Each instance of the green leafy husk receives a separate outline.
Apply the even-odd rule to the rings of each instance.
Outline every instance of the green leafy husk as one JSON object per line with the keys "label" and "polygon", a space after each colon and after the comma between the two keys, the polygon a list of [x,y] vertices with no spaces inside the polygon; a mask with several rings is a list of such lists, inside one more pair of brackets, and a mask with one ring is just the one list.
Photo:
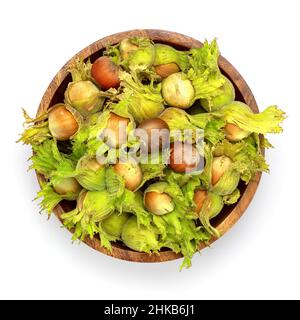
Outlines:
{"label": "green leafy husk", "polygon": [[222,75],[218,66],[218,59],[220,54],[216,40],[215,38],[210,44],[208,41],[204,41],[203,47],[190,50],[191,57],[190,61],[191,67],[187,74],[188,78],[191,80],[195,90],[195,96],[194,101],[198,99],[207,99],[209,100],[221,94],[222,92],[222,87],[226,81]]}
{"label": "green leafy husk", "polygon": [[123,212],[124,213],[119,213],[115,211],[115,212],[111,214],[108,218],[104,219],[101,223],[101,227],[103,231],[104,231],[108,234],[116,238],[116,239],[120,239],[123,227],[126,222],[131,216],[131,215],[132,214]]}
{"label": "green leafy husk", "polygon": [[223,128],[225,125],[226,124],[224,120],[222,119],[215,119],[208,121],[204,129],[204,139],[209,142],[213,145],[215,145],[219,142],[223,140],[225,137],[225,136]]}
{"label": "green leafy husk", "polygon": [[[138,189],[142,187],[146,182],[152,179],[160,179],[164,177],[164,170],[166,167],[166,165],[160,161],[162,160],[160,159],[157,161],[159,162],[154,164],[149,161],[148,163],[141,163],[141,167],[143,175],[143,178],[141,183],[138,188]],[[149,154],[149,158],[151,157]]]}
{"label": "green leafy husk", "polygon": [[147,228],[139,224],[136,217],[134,216],[130,218],[125,224],[123,228],[121,237],[125,245],[133,250],[140,252],[147,252],[145,253],[157,252],[160,248],[158,240],[158,234],[156,230],[152,226]]}
{"label": "green leafy husk", "polygon": [[78,203],[76,209],[61,215],[65,226],[70,229],[71,228],[76,228],[72,239],[83,239],[87,236],[93,238],[95,234],[99,232],[99,223],[111,214],[114,210],[114,203],[115,199],[105,190],[100,191],[87,191],[82,203],[82,207],[81,209]]}
{"label": "green leafy husk", "polygon": [[145,210],[143,203],[143,197],[141,192],[139,191],[133,192],[127,189],[125,189],[122,195],[116,201],[116,207],[117,211],[121,212],[125,212],[134,214],[137,218],[137,222],[139,226],[142,225],[146,227],[149,227],[151,223],[152,218],[150,213]]}
{"label": "green leafy husk", "polygon": [[207,196],[199,213],[199,218],[201,223],[207,232],[212,235],[218,237],[220,236],[219,231],[210,224],[210,220],[218,215],[221,211],[224,205],[222,197],[212,192],[207,192]]}
{"label": "green leafy husk", "polygon": [[[106,182],[105,178],[106,170],[104,166],[99,164],[98,166],[97,163],[96,159],[85,155],[78,162],[76,168],[76,178],[79,183],[86,189],[90,191],[100,191],[106,188]],[[91,165],[94,161],[95,165]]]}
{"label": "green leafy husk", "polygon": [[195,190],[202,186],[201,180],[199,176],[191,176],[189,180],[183,185],[182,189],[185,199],[191,208],[193,208],[195,207],[194,200],[193,201],[194,197]]}
{"label": "green leafy husk", "polygon": [[170,107],[160,114],[159,118],[163,120],[168,124],[171,134],[171,138],[174,137],[172,131],[181,131],[182,133],[181,137],[175,137],[176,140],[185,140],[186,138],[183,131],[188,129],[192,131],[192,137],[194,141],[197,136],[197,140],[203,136],[203,129],[204,131],[204,138],[206,133],[205,129],[208,124],[211,128],[208,127],[208,133],[207,137],[212,140],[219,139],[220,133],[218,136],[213,126],[217,126],[216,120],[210,126],[209,123],[213,118],[213,114],[206,113],[202,113],[194,115],[189,114],[183,110],[176,108]]}
{"label": "green leafy husk", "polygon": [[222,196],[231,194],[237,187],[239,183],[240,179],[240,174],[234,165],[229,170],[225,171],[225,172],[220,179],[211,189],[214,193],[218,195],[222,195]]}
{"label": "green leafy husk", "polygon": [[246,131],[251,132],[264,134],[269,133],[278,133],[282,132],[281,122],[285,119],[285,113],[276,106],[271,106],[267,108],[263,111],[259,113],[253,113],[251,109],[247,105],[239,101],[235,101],[225,106],[219,110],[221,118],[228,123],[232,123],[236,125],[240,128]]}
{"label": "green leafy husk", "polygon": [[22,109],[23,113],[23,116],[25,120],[24,124],[23,124],[25,129],[24,130],[17,142],[21,142],[25,144],[35,145],[39,145],[40,144],[51,137],[51,134],[49,130],[47,118],[48,118],[48,113],[44,113],[39,116],[35,118],[31,118],[27,113],[25,109]]}
{"label": "green leafy husk", "polygon": [[115,197],[118,198],[122,196],[125,190],[125,183],[124,178],[117,174],[113,168],[112,167],[108,167],[106,170],[106,177],[105,175],[106,183],[106,188],[110,194],[111,194]]}
{"label": "green leafy husk", "polygon": [[155,55],[154,66],[163,64],[176,63],[180,69],[180,70],[184,71],[188,69],[189,63],[187,52],[179,51],[170,46],[162,44],[156,44],[154,45],[155,49]]}
{"label": "green leafy husk", "polygon": [[52,182],[41,182],[40,185],[41,185],[41,189],[37,194],[35,200],[42,199],[39,204],[40,208],[42,212],[45,212],[50,216],[54,208],[63,200],[76,200],[78,196],[78,193],[68,193],[63,195],[59,194],[54,191]]}
{"label": "green leafy husk", "polygon": [[198,251],[199,245],[202,242],[207,242],[210,238],[210,236],[204,228],[200,227],[196,227],[194,220],[189,218],[183,213],[175,209],[174,211],[165,215],[161,216],[153,216],[153,224],[156,226],[160,233],[160,247],[166,247],[172,250],[177,253],[181,252],[184,257],[181,268],[191,266],[191,259],[194,253]]}
{"label": "green leafy husk", "polygon": [[216,111],[222,107],[234,101],[235,97],[235,90],[233,85],[229,79],[222,75],[222,77],[225,81],[221,87],[216,90],[218,90],[218,94],[216,95],[212,95],[210,98],[206,99],[201,99],[201,104],[204,109],[209,112],[214,111]]}
{"label": "green leafy husk", "polygon": [[123,228],[128,219],[132,216],[128,213],[119,213],[115,211],[110,216],[99,223],[99,229],[100,235],[101,245],[106,248],[110,251],[112,250],[111,242],[114,242],[118,240],[121,240],[121,236]]}
{"label": "green leafy husk", "polygon": [[151,40],[144,38],[139,37],[135,37],[130,39],[129,39],[132,44],[137,46],[137,49],[129,52],[126,56],[123,55],[124,60],[123,58],[122,64],[124,67],[129,69],[132,71],[138,72],[143,71],[150,68],[153,64],[155,59],[155,48]]}
{"label": "green leafy husk", "polygon": [[233,160],[233,169],[239,173],[243,181],[247,183],[249,182],[256,172],[269,172],[269,167],[266,162],[264,156],[261,154],[259,145],[257,145],[257,141],[252,135],[247,138],[237,143],[232,143],[226,140],[224,140],[219,144],[215,147],[214,154],[216,156],[225,155],[229,157]]}
{"label": "green leafy husk", "polygon": [[224,196],[223,197],[224,204],[229,205],[236,203],[240,197],[240,192],[238,188],[236,188],[232,193]]}
{"label": "green leafy husk", "polygon": [[32,146],[34,153],[30,159],[32,163],[30,169],[36,170],[43,175],[48,178],[61,178],[70,177],[74,175],[75,165],[73,161],[59,151],[56,140],[52,139],[53,140],[46,140],[41,144]]}
{"label": "green leafy husk", "polygon": [[77,58],[74,63],[74,64],[70,66],[69,71],[70,72],[72,77],[72,81],[83,81],[90,80],[92,79],[91,74],[91,72],[92,64],[88,58],[87,62],[84,62],[84,60],[80,58]]}
{"label": "green leafy husk", "polygon": [[122,101],[120,102],[124,111],[126,109],[129,114],[131,114],[135,121],[139,123],[145,120],[154,118],[158,116],[164,109],[163,103],[163,99],[161,95],[161,84],[154,85],[156,84],[151,83],[147,85],[143,85],[135,73],[120,72],[121,86],[123,89],[123,93],[119,97]]}

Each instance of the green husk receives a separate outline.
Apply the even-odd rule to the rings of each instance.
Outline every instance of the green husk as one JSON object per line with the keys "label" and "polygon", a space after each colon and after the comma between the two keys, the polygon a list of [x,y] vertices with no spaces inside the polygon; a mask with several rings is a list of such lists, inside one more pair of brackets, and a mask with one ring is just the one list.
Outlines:
{"label": "green husk", "polygon": [[222,119],[212,119],[214,120],[210,120],[206,125],[204,129],[204,139],[209,142],[213,145],[215,145],[219,142],[223,140],[225,137],[225,136],[223,128],[225,125],[226,124],[224,120]]}
{"label": "green husk", "polygon": [[133,192],[127,189],[125,189],[122,195],[118,198],[117,198],[115,206],[116,206],[116,210],[120,212],[125,212],[134,214],[137,218],[137,222],[139,226],[151,227],[150,226],[152,218],[150,213],[145,210],[143,203],[143,197],[141,192],[139,191]]}
{"label": "green husk", "polygon": [[125,183],[124,178],[117,174],[113,168],[112,167],[108,167],[106,170],[105,176],[106,186],[107,191],[115,197],[118,198],[122,196],[125,190]]}
{"label": "green husk", "polygon": [[78,197],[78,193],[70,193],[62,195],[57,193],[54,191],[52,182],[43,182],[39,185],[41,185],[41,189],[37,194],[35,200],[42,199],[39,204],[40,208],[42,212],[45,212],[50,216],[54,208],[63,200],[74,200]]}
{"label": "green husk", "polygon": [[194,200],[193,202],[195,191],[195,190],[199,188],[202,184],[199,176],[193,176],[183,185],[182,189],[185,199],[188,203],[191,208],[195,207]]}
{"label": "green husk", "polygon": [[237,187],[239,183],[240,179],[240,174],[233,166],[232,168],[226,171],[225,172],[220,179],[211,189],[215,194],[225,196],[223,195],[228,195],[232,193]]}
{"label": "green husk", "polygon": [[214,151],[215,156],[225,155],[229,157],[233,160],[233,169],[240,174],[241,178],[244,182],[248,183],[253,176],[257,172],[268,172],[269,168],[263,155],[261,154],[259,145],[257,145],[257,140],[253,136],[249,136],[249,137],[237,143],[231,143],[225,139],[220,143],[216,147]]}
{"label": "green husk", "polygon": [[203,189],[207,190],[211,188],[212,173],[213,153],[213,148],[209,144],[205,144],[204,147],[204,152],[205,164],[203,172],[199,175],[199,178],[203,187]]}
{"label": "green husk", "polygon": [[[163,120],[168,124],[170,131],[171,135],[171,139],[182,140],[186,140],[188,137],[184,133],[185,130],[191,130],[193,142],[197,138],[198,141],[203,135],[203,129],[205,138],[205,128],[213,118],[213,114],[206,113],[202,113],[194,115],[190,115],[183,110],[176,108],[170,107],[160,114],[159,118]],[[179,138],[178,136],[174,137],[174,132],[181,131],[181,135]],[[214,134],[208,132],[208,137],[214,138],[216,135],[214,130]],[[209,128],[210,132],[213,130]]]}
{"label": "green husk", "polygon": [[197,252],[200,243],[208,241],[210,238],[210,236],[204,228],[200,227],[196,227],[193,219],[188,217],[186,214],[181,212],[175,209],[174,211],[165,215],[161,216],[153,216],[153,223],[160,232],[160,247],[165,247],[169,248],[175,252],[179,253],[180,252],[184,255],[184,259],[182,263],[181,268],[191,266],[191,259],[195,252]]}
{"label": "green husk", "polygon": [[154,45],[155,49],[155,57],[154,64],[155,66],[163,64],[176,63],[182,71],[184,71],[188,68],[189,64],[187,52],[179,51],[170,46],[162,44],[156,44]]}
{"label": "green husk", "polygon": [[77,58],[74,63],[69,69],[69,73],[70,72],[72,77],[72,81],[83,81],[90,80],[92,79],[91,74],[92,63],[91,63],[89,59],[88,59],[86,63],[82,58]]}
{"label": "green husk", "polygon": [[214,156],[224,156],[222,155],[229,157],[233,162],[232,153],[224,152],[224,148],[221,147],[221,142],[215,147],[211,147],[210,145],[206,144],[204,148],[205,154],[205,166],[203,171],[199,177],[202,185],[205,190],[211,191],[219,195],[226,195],[230,194],[235,190],[239,183],[240,177],[240,173],[236,167],[234,162],[230,167],[221,177],[218,182],[214,186],[212,183],[212,176],[213,162]]}
{"label": "green husk", "polygon": [[224,204],[229,205],[236,203],[240,197],[240,192],[238,188],[236,188],[231,194],[223,196],[223,198]]}
{"label": "green husk", "polygon": [[99,223],[99,231],[100,235],[101,245],[107,249],[111,252],[112,250],[111,242],[114,242],[118,240],[121,240],[121,236],[123,228],[128,219],[132,216],[128,213],[119,213],[115,211],[110,216]]}
{"label": "green husk", "polygon": [[209,100],[221,94],[222,92],[222,87],[226,81],[222,75],[218,66],[218,59],[220,54],[216,40],[215,38],[210,44],[208,41],[204,41],[203,47],[190,50],[191,56],[190,63],[191,67],[187,74],[188,78],[191,80],[195,90],[195,96],[194,101],[198,99],[207,99]]}
{"label": "green husk", "polygon": [[207,99],[201,99],[200,101],[202,106],[205,110],[209,112],[218,110],[222,107],[228,104],[233,101],[234,101],[235,97],[235,90],[233,85],[229,79],[222,75],[222,77],[225,81],[221,87],[216,90],[218,90],[218,94],[211,97]]}
{"label": "green husk", "polygon": [[86,125],[79,129],[75,136],[71,138],[72,151],[71,155],[69,157],[72,161],[76,162],[80,161],[78,160],[85,155],[87,151],[87,145],[86,145],[89,134],[89,127]]}
{"label": "green husk", "polygon": [[212,235],[218,237],[220,236],[219,231],[210,224],[210,220],[218,215],[221,211],[224,205],[222,197],[212,192],[207,192],[207,196],[199,213],[199,218],[201,223],[207,232]]}
{"label": "green husk", "polygon": [[65,155],[61,153],[58,149],[56,140],[45,140],[41,145],[32,146],[34,153],[30,159],[32,163],[30,169],[36,170],[48,178],[60,178],[73,177],[75,169],[75,164]]}
{"label": "green husk", "polygon": [[120,45],[118,44],[114,45],[108,45],[105,50],[104,53],[105,56],[109,56],[114,63],[118,65],[120,65],[121,61],[121,54]]}
{"label": "green husk", "polygon": [[156,84],[151,83],[147,85],[143,85],[135,74],[131,74],[126,72],[120,72],[121,86],[123,89],[123,93],[118,97],[122,100],[121,103],[124,111],[126,109],[129,114],[131,114],[135,121],[139,123],[145,120],[154,118],[158,116],[164,109],[163,103],[163,99],[161,95],[161,84],[154,85]]}
{"label": "green husk", "polygon": [[228,123],[232,123],[236,125],[240,128],[246,131],[251,132],[264,134],[269,133],[278,133],[282,132],[281,122],[285,119],[285,113],[276,106],[271,106],[267,108],[263,111],[256,114],[252,112],[248,105],[238,101],[235,101],[225,106],[219,110],[220,116]]}
{"label": "green husk", "polygon": [[106,170],[104,166],[103,165],[99,165],[99,167],[93,167],[89,166],[89,162],[92,161],[96,161],[96,159],[89,156],[85,155],[78,162],[76,168],[76,178],[79,183],[86,189],[90,191],[100,191],[104,189],[105,189],[106,185],[105,176]]}
{"label": "green husk", "polygon": [[83,239],[87,236],[93,238],[95,234],[99,232],[99,223],[111,214],[114,210],[114,198],[105,190],[100,191],[88,191],[85,196],[82,205],[80,209],[78,203],[76,209],[66,213],[62,214],[61,217],[63,220],[64,224],[67,228],[71,228],[75,227],[75,231],[73,239]]}
{"label": "green husk", "polygon": [[48,113],[44,113],[39,116],[35,118],[31,118],[27,113],[25,109],[22,109],[25,121],[23,125],[25,129],[24,130],[17,142],[23,142],[23,144],[38,145],[42,143],[51,137],[51,134],[49,130],[47,118],[48,118]]}
{"label": "green husk", "polygon": [[105,219],[101,222],[101,226],[102,230],[106,232],[108,234],[116,238],[116,239],[120,239],[122,231],[124,225],[131,216],[131,215],[132,214],[123,212],[124,213],[113,212],[109,217]]}
{"label": "green husk", "polygon": [[179,187],[182,187],[191,179],[192,175],[187,173],[177,173],[172,170],[169,167],[165,172],[165,180],[170,184],[176,183]]}
{"label": "green husk", "polygon": [[125,245],[133,250],[140,252],[147,252],[145,253],[157,252],[160,248],[158,240],[158,235],[156,230],[152,227],[147,228],[138,224],[137,218],[134,216],[129,218],[123,228],[121,237]]}
{"label": "green husk", "polygon": [[159,179],[164,177],[164,170],[166,167],[166,165],[159,160],[158,163],[153,164],[150,162],[150,158],[151,156],[149,154],[149,162],[147,163],[141,163],[141,167],[143,175],[143,178],[141,183],[138,188],[138,189],[142,187],[146,182],[152,179]]}
{"label": "green husk", "polygon": [[134,38],[129,39],[131,43],[139,47],[135,50],[130,51],[127,56],[122,55],[124,56],[122,63],[123,66],[128,68],[132,71],[139,72],[148,69],[153,65],[155,58],[155,48],[150,39],[136,37]]}

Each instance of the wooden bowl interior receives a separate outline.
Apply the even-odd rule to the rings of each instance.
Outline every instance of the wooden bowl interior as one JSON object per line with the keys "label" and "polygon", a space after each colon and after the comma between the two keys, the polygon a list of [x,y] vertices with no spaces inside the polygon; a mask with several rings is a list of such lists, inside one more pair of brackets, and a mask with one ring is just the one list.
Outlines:
{"label": "wooden bowl interior", "polygon": [[[89,59],[93,62],[102,55],[107,44],[115,44],[119,42],[124,38],[132,36],[145,36],[150,38],[155,42],[167,44],[172,46],[179,50],[187,50],[193,47],[199,47],[203,44],[196,40],[186,36],[172,32],[157,30],[132,30],[134,31],[124,32],[107,37],[92,44],[73,57],[58,73],[49,86],[41,102],[38,113],[44,111],[55,104],[64,101],[64,93],[68,84],[71,80],[71,76],[68,71],[69,66],[73,63],[76,58],[80,57],[86,60]],[[251,201],[253,197],[260,179],[260,174],[257,174],[247,186],[244,183],[240,183],[239,188],[241,192],[241,197],[238,203],[229,206],[225,206],[221,213],[217,217],[212,220],[212,224],[219,229],[222,236],[241,216]],[[177,254],[167,249],[161,250],[160,254],[150,254],[135,252],[118,242],[113,244],[113,251],[109,252],[105,249],[101,247],[99,238],[95,236],[95,239],[85,239],[84,243],[101,252],[114,257],[131,261],[142,262],[158,262],[176,259],[181,257],[181,254]],[[220,56],[219,64],[223,74],[230,79],[235,88],[236,94],[236,100],[244,102],[248,104],[254,112],[259,112],[255,100],[251,91],[244,80],[235,68],[224,58]],[[75,207],[76,202],[63,201],[55,208],[54,212],[59,219],[63,212],[69,211]],[[38,175],[39,182],[44,178],[38,174]],[[216,241],[215,237],[211,242]],[[201,248],[206,247],[202,244]]]}

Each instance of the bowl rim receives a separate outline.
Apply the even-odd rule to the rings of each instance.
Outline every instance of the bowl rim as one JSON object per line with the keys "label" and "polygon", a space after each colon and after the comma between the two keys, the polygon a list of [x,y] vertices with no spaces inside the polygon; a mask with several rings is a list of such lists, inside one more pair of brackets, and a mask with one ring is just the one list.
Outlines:
{"label": "bowl rim", "polygon": [[[193,48],[201,47],[203,43],[193,38],[177,32],[155,29],[135,29],[110,35],[98,40],[84,48],[67,61],[57,73],[46,90],[41,100],[37,113],[39,115],[49,108],[53,98],[59,87],[69,74],[69,68],[77,58],[86,59],[92,55],[102,50],[108,45],[117,43],[125,38],[137,36],[150,38],[154,41],[161,42],[180,47]],[[112,250],[111,252],[101,246],[100,240],[97,238],[92,239],[88,237],[82,241],[94,249],[109,256],[124,260],[136,262],[162,262],[177,259],[182,257],[181,253],[176,253],[170,250],[162,251],[150,254],[142,252],[137,252],[117,243],[112,243]],[[221,236],[225,234],[239,219],[243,214],[252,200],[256,191],[261,178],[261,172],[257,172],[246,187],[241,197],[229,214],[216,226]],[[222,70],[231,80],[241,93],[245,102],[249,105],[253,112],[257,113],[259,110],[253,94],[245,80],[232,64],[221,55],[219,58],[219,65]],[[62,207],[59,203],[53,211],[57,218],[61,221],[60,215],[64,212]],[[198,249],[201,250],[220,238],[213,237],[208,244],[201,244]],[[36,172],[37,178],[40,185],[46,180],[40,173]],[[264,149],[262,151],[264,155]]]}

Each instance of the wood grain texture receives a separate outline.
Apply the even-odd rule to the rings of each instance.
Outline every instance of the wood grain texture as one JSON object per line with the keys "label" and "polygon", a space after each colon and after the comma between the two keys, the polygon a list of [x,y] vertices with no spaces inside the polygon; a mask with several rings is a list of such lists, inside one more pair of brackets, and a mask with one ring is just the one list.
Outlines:
{"label": "wood grain texture", "polygon": [[[78,57],[83,59],[90,58],[92,62],[101,55],[104,48],[110,44],[115,44],[126,38],[136,36],[148,37],[154,41],[171,45],[179,49],[185,49],[201,47],[202,43],[190,37],[178,33],[161,30],[133,30],[115,34],[104,38],[93,43],[78,53],[64,65],[51,82],[44,95],[39,105],[38,114],[43,112],[56,103],[62,100],[64,91],[69,80],[70,76],[68,71],[70,67]],[[169,250],[162,251],[158,254],[150,254],[136,252],[129,249],[120,243],[114,243],[112,252],[108,252],[105,248],[102,247],[98,238],[91,239],[87,238],[83,241],[89,246],[96,250],[113,257],[125,260],[139,262],[161,262],[176,259],[182,257],[181,254],[177,254]],[[238,203],[233,206],[229,207],[216,218],[214,224],[222,235],[230,229],[244,213],[252,199],[255,193],[261,177],[261,173],[257,173],[246,187],[241,185],[242,195]],[[239,73],[226,59],[221,56],[219,60],[219,64],[222,71],[234,84],[236,91],[236,99],[247,103],[254,112],[258,112],[258,108],[254,97],[250,89],[244,79]],[[58,205],[54,210],[55,214],[59,219],[64,210],[62,205]],[[37,174],[39,183],[44,180],[43,175]],[[210,243],[214,242],[217,239],[213,238]],[[199,249],[203,249],[206,245],[202,245]]]}

